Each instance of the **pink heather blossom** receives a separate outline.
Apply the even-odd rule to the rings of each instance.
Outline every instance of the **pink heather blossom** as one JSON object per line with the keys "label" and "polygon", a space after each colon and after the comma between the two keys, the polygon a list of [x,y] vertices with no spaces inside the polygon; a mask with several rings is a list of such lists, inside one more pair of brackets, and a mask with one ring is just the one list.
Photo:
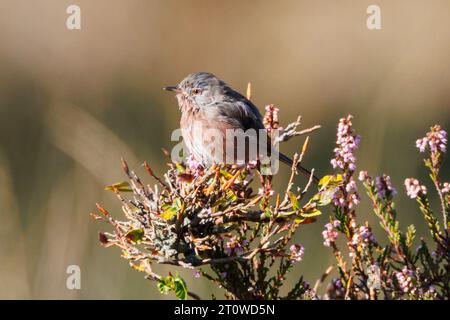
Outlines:
{"label": "pink heather blossom", "polygon": [[344,198],[341,194],[336,193],[333,198],[333,201],[334,205],[338,206],[343,207],[346,205],[346,202]]}
{"label": "pink heather blossom", "polygon": [[193,154],[190,154],[186,159],[186,163],[189,169],[194,172],[197,173],[203,170],[203,166],[200,161],[196,160]]}
{"label": "pink heather blossom", "polygon": [[425,152],[426,147],[428,142],[426,138],[424,138],[416,140],[416,146],[419,150],[421,152]]}
{"label": "pink heather blossom", "polygon": [[359,228],[354,231],[356,231],[353,236],[352,239],[352,245],[356,246],[361,245],[362,247],[366,247],[369,243],[373,243],[376,241],[374,236],[371,231],[367,226],[360,226]]}
{"label": "pink heather blossom", "polygon": [[[258,195],[266,195],[266,191],[265,188],[259,188],[258,191]],[[273,196],[275,192],[273,191],[275,190],[269,190],[268,195],[269,196]]]}
{"label": "pink heather blossom", "polygon": [[427,190],[425,186],[421,185],[420,184],[418,180],[413,178],[407,178],[404,182],[407,194],[411,199],[418,198],[416,197],[420,194],[426,194]]}
{"label": "pink heather blossom", "polygon": [[200,278],[201,276],[201,274],[199,270],[194,270],[194,278]]}
{"label": "pink heather blossom", "polygon": [[431,128],[431,131],[426,134],[426,136],[416,141],[416,147],[421,151],[419,152],[424,152],[428,146],[433,153],[437,152],[441,152],[445,153],[447,145],[447,135],[446,131],[441,129],[440,125],[436,125]]}
{"label": "pink heather blossom", "polygon": [[335,157],[331,161],[331,165],[335,168],[340,167],[338,168],[344,169],[347,164],[349,171],[354,171],[356,168],[355,161],[356,163],[356,158],[354,155],[354,151],[358,148],[360,140],[360,136],[356,135],[352,127],[352,115],[348,115],[347,118],[341,118],[338,125],[336,145],[338,146],[334,149]]}
{"label": "pink heather blossom", "polygon": [[249,161],[246,165],[246,169],[249,170],[249,177],[248,177],[249,179],[253,177],[254,176],[254,172],[253,171],[258,168],[258,162],[255,160],[251,160],[253,161]]}
{"label": "pink heather blossom", "polygon": [[325,229],[322,233],[324,240],[324,246],[330,247],[332,243],[335,243],[337,238],[338,238],[339,232],[338,234],[337,228],[339,228],[341,224],[339,220],[334,220],[334,221],[325,225]]}
{"label": "pink heather blossom", "polygon": [[443,188],[441,190],[442,193],[445,194],[450,193],[450,184],[449,182],[445,182],[444,184],[443,182]]}
{"label": "pink heather blossom", "polygon": [[360,198],[358,194],[357,193],[349,194],[348,205],[350,209],[357,205],[360,201]]}
{"label": "pink heather blossom", "polygon": [[388,195],[394,196],[397,192],[395,188],[393,187],[390,176],[384,175],[383,176],[375,178],[375,182],[379,197],[385,197]]}
{"label": "pink heather blossom", "polygon": [[359,173],[358,180],[360,180],[362,182],[370,178],[367,171],[360,171]]}
{"label": "pink heather blossom", "polygon": [[291,252],[290,261],[293,263],[299,262],[303,260],[305,250],[303,246],[298,244],[294,244],[290,246],[290,254]]}
{"label": "pink heather blossom", "polygon": [[356,192],[357,190],[356,182],[352,179],[347,183],[349,184],[346,184],[345,188],[347,192],[352,193]]}
{"label": "pink heather blossom", "polygon": [[266,112],[263,119],[263,123],[265,128],[270,132],[274,129],[280,128],[279,127],[279,115],[278,117],[279,112],[279,108],[275,107],[272,103],[271,105],[267,105],[265,108]]}
{"label": "pink heather blossom", "polygon": [[344,172],[344,185],[339,187],[339,191],[334,193],[333,202],[335,206],[352,208],[360,202],[360,198],[357,192],[357,188],[356,183],[352,177],[353,173],[356,169],[356,158],[354,154],[355,150],[358,148],[360,141],[360,136],[356,134],[352,126],[352,115],[349,115],[345,118],[341,118],[339,121],[337,132],[336,148],[334,150],[334,157],[331,161],[332,168],[341,168]]}
{"label": "pink heather blossom", "polygon": [[[342,207],[347,207],[352,208],[357,205],[360,201],[360,198],[357,192],[357,186],[355,182],[352,177],[350,177],[348,183],[343,186],[341,190],[341,191],[335,193],[333,197],[333,201],[334,205]],[[345,189],[346,193],[346,197],[342,190]]]}
{"label": "pink heather blossom", "polygon": [[414,274],[414,272],[410,270],[405,266],[401,271],[395,273],[398,282],[401,289],[404,293],[413,293],[415,290],[413,282]]}
{"label": "pink heather blossom", "polygon": [[278,120],[279,108],[278,108],[271,104],[272,105],[267,105],[265,108],[266,112],[271,113],[272,119],[273,117],[274,122],[278,122]]}

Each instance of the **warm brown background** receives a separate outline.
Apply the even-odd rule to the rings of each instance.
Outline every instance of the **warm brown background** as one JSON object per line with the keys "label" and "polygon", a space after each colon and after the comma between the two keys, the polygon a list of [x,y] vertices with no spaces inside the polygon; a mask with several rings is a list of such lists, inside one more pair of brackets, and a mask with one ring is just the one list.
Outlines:
{"label": "warm brown background", "polygon": [[[142,275],[129,269],[117,249],[101,249],[97,243],[96,231],[107,227],[90,221],[88,214],[99,201],[119,216],[120,206],[113,196],[102,189],[105,184],[123,180],[118,160],[123,155],[135,169],[144,160],[148,160],[159,173],[164,168],[160,147],[171,148],[170,133],[178,124],[179,113],[174,98],[161,90],[161,86],[175,84],[190,72],[207,71],[215,73],[234,87],[243,91],[248,81],[253,82],[255,103],[262,109],[265,104],[274,103],[282,108],[281,118],[285,123],[302,113],[306,125],[321,123],[324,129],[313,135],[306,165],[315,167],[323,174],[329,172],[336,123],[339,117],[352,112],[355,116],[355,126],[363,136],[362,145],[358,152],[359,168],[365,167],[373,174],[390,173],[399,191],[403,191],[402,182],[405,177],[416,176],[426,181],[414,142],[432,124],[439,123],[450,130],[450,1],[401,1],[220,1],[113,1],[109,0],[49,1],[1,0],[0,9],[0,298],[161,298],[154,284],[143,280]],[[303,227],[297,239],[307,247],[305,261],[291,274],[295,278],[304,273],[311,284],[333,260],[329,250],[323,247],[320,233],[327,219],[325,214],[317,224]],[[417,222],[419,234],[427,236],[420,215],[413,202],[401,194],[398,205],[403,228],[408,223]],[[66,266],[77,263],[82,269],[82,291],[70,291],[65,288]],[[65,28],[66,6],[77,3],[82,8],[82,30],[70,31]],[[382,8],[382,31],[369,31],[366,27],[366,7],[374,2]],[[193,281],[189,271],[185,274],[189,287],[207,298],[212,286],[206,281]],[[284,148],[291,154],[300,147],[302,141],[296,140]],[[450,172],[448,159],[443,173],[449,180]],[[374,222],[373,216],[367,213],[360,218]],[[288,173],[285,169],[277,179],[282,181]]]}

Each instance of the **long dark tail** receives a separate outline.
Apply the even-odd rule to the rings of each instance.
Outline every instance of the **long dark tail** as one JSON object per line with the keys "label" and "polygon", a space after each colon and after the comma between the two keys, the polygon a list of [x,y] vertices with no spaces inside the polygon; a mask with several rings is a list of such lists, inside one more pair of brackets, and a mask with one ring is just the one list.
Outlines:
{"label": "long dark tail", "polygon": [[[309,179],[311,176],[311,171],[298,164],[297,166],[297,170],[302,173],[305,177]],[[279,153],[279,159],[284,163],[292,167],[293,163],[293,161],[287,156],[281,153]],[[313,181],[316,185],[318,184],[320,180],[314,175],[312,177]]]}

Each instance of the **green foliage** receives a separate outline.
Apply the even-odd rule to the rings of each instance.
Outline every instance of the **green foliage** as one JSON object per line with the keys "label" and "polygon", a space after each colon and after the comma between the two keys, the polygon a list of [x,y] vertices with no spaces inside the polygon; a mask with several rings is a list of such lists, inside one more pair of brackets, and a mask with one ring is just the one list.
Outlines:
{"label": "green foliage", "polygon": [[178,299],[182,300],[186,300],[188,295],[188,292],[187,287],[183,279],[177,274],[175,277],[171,275],[168,276],[160,279],[157,284],[157,286],[159,290],[162,294],[167,294],[169,291],[173,291]]}
{"label": "green foliage", "polygon": [[126,239],[131,242],[133,243],[140,244],[144,237],[144,229],[136,229],[129,231],[126,235]]}

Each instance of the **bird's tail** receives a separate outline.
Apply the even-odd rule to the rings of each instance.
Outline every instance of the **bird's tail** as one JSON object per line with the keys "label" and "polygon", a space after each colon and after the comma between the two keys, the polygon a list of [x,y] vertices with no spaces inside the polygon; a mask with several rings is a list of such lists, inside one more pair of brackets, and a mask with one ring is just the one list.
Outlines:
{"label": "bird's tail", "polygon": [[[300,164],[297,165],[297,170],[302,173],[305,177],[309,179],[311,176],[312,175],[313,182],[316,184],[318,184],[320,180],[314,175],[311,174],[313,173],[309,170],[305,168]],[[287,156],[282,153],[279,153],[279,159],[284,163],[292,167],[293,163],[293,161]]]}

